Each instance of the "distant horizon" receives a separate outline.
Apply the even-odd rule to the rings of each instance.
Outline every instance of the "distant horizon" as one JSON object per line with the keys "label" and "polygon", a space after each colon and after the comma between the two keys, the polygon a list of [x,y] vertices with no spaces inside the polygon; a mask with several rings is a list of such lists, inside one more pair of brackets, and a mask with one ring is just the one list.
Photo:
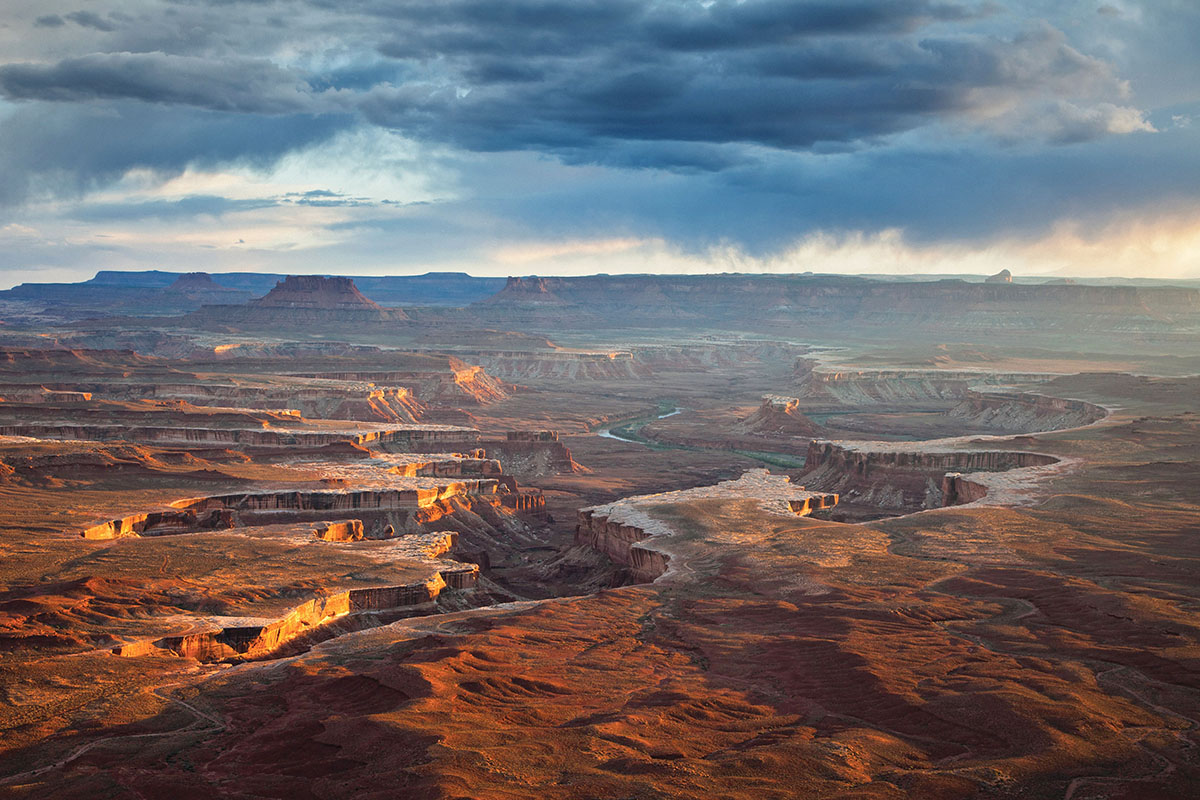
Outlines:
{"label": "distant horizon", "polygon": [[[873,273],[819,272],[813,271],[791,272],[605,272],[570,274],[535,273],[479,274],[463,270],[428,270],[424,272],[360,273],[319,271],[309,272],[273,272],[257,270],[178,270],[160,269],[137,270],[99,269],[87,278],[74,281],[24,281],[10,285],[0,285],[0,293],[25,285],[67,285],[93,283],[105,273],[117,275],[158,274],[169,276],[196,274],[208,275],[214,278],[231,275],[263,276],[275,279],[290,276],[346,277],[357,280],[458,276],[475,280],[505,281],[510,278],[544,278],[548,279],[602,277],[694,277],[717,276],[770,277],[844,277],[886,281],[987,279],[991,275],[980,273]],[[1168,285],[1200,284],[1200,277],[1157,278],[1153,277],[1092,275],[1066,278],[1052,275],[1023,275],[1011,273],[1012,283],[1034,285],[1059,282],[1110,284],[1115,283],[1148,283]]]}
{"label": "distant horizon", "polygon": [[44,0],[7,9],[0,45],[0,283],[81,281],[96,269],[358,274],[395,273],[397,263],[480,275],[759,272],[859,274],[992,274],[1005,267],[1023,276],[1200,280],[1200,4],[1136,0],[1059,4],[1026,0],[827,3],[822,0],[624,1],[528,0],[333,4],[299,1],[281,18],[275,4],[144,0],[80,13],[77,0]]}

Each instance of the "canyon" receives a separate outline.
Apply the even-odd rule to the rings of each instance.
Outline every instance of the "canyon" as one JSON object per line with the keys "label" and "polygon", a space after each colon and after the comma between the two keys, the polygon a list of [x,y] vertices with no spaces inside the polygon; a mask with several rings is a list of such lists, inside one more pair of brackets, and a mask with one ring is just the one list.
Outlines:
{"label": "canyon", "polygon": [[0,327],[0,794],[16,798],[255,797],[704,798],[1185,798],[1200,779],[1196,530],[1200,524],[1200,304],[1192,287],[858,278],[805,275],[514,277],[508,281],[449,274],[387,278],[103,272],[81,286],[29,285],[2,294],[31,311]]}

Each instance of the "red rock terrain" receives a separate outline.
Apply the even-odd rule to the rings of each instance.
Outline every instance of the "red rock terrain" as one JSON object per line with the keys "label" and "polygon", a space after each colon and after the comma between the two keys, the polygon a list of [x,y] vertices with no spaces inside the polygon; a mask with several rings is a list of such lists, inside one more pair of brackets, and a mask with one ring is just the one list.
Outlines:
{"label": "red rock terrain", "polygon": [[[1190,798],[1199,779],[1200,547],[1200,384],[1195,377],[1160,377],[1054,370],[936,368],[915,348],[909,361],[839,351],[844,366],[818,361],[806,346],[727,335],[595,338],[577,352],[630,354],[620,369],[464,340],[457,330],[454,352],[413,352],[375,342],[288,342],[216,335],[177,360],[117,351],[0,350],[0,795],[16,797],[813,798]],[[908,441],[811,441],[819,413],[823,432],[852,415]],[[644,283],[629,315],[681,298],[690,278]],[[573,283],[527,282],[512,292],[557,295],[556,312],[576,313]],[[595,435],[640,419],[648,444]],[[474,360],[490,352],[522,386],[500,381]],[[958,293],[973,302],[1024,287],[1004,284]],[[928,286],[894,300],[899,310],[928,301]],[[808,463],[784,470],[768,460],[787,453]],[[955,439],[922,442],[926,428]],[[694,297],[699,314],[719,299]]]}

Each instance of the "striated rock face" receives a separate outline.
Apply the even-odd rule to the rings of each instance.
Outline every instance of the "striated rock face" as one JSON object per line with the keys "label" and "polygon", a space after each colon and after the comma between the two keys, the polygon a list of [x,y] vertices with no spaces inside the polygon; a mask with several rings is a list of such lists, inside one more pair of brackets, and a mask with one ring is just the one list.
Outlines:
{"label": "striated rock face", "polygon": [[190,509],[179,511],[148,512],[129,516],[96,525],[81,531],[80,536],[86,539],[111,539],[136,536],[170,535],[231,528],[237,524],[234,515],[230,509],[211,509],[200,512]]}
{"label": "striated rock face", "polygon": [[659,551],[637,546],[640,542],[652,536],[643,528],[635,525],[623,524],[591,509],[584,509],[579,512],[576,529],[575,543],[589,547],[604,554],[614,561],[627,567],[633,582],[644,583],[651,582],[666,572],[670,556]]}
{"label": "striated rock face", "polygon": [[735,432],[756,435],[813,437],[822,431],[819,426],[799,411],[799,398],[774,395],[765,395],[758,409],[734,427]]}
{"label": "striated rock face", "polygon": [[348,542],[359,541],[364,538],[364,527],[361,519],[353,519],[336,522],[323,523],[314,529],[313,533],[316,538],[331,542]]}
{"label": "striated rock face", "polygon": [[769,474],[766,470],[751,470],[739,479],[691,489],[627,498],[605,505],[583,509],[578,512],[575,542],[600,552],[628,568],[630,577],[635,582],[651,582],[666,573],[671,558],[661,547],[640,544],[653,537],[668,537],[676,532],[671,527],[646,512],[649,507],[692,501],[716,499],[756,500],[765,512],[805,516],[815,511],[835,507],[839,499],[836,494],[808,491],[805,487],[792,484],[787,477]]}
{"label": "striated rock face", "polygon": [[898,405],[947,406],[966,397],[970,385],[984,383],[992,384],[1033,383],[1047,380],[1053,376],[1036,373],[985,373],[945,370],[830,370],[819,367],[814,359],[801,358],[796,361],[794,376],[797,396],[811,400],[826,400],[840,404],[860,406],[883,405]]}
{"label": "striated rock face", "polygon": [[[212,662],[261,657],[270,654],[292,639],[330,621],[350,614],[388,610],[433,603],[446,588],[472,588],[476,583],[478,568],[474,565],[457,565],[420,583],[355,589],[315,598],[293,609],[278,620],[247,620],[205,631],[162,638],[153,642],[151,646],[205,662]],[[119,655],[143,655],[150,650],[143,642],[116,649]]]}
{"label": "striated rock face", "polygon": [[342,310],[382,310],[381,306],[365,297],[348,277],[288,276],[263,297],[253,301],[252,305],[262,308],[286,308]]}
{"label": "striated rock face", "polygon": [[739,330],[783,330],[803,321],[804,326],[830,332],[849,329],[875,337],[891,337],[899,326],[944,337],[946,330],[1042,332],[1055,329],[1117,334],[1131,330],[1164,331],[1177,324],[1192,325],[1200,311],[1200,290],[1188,287],[1097,286],[1089,285],[1024,285],[1007,282],[977,282],[952,279],[929,281],[896,281],[840,276],[726,275],[602,275],[562,278],[515,278],[498,294],[470,308],[476,317],[496,326],[510,326],[517,322],[544,327],[653,327],[685,323],[736,324]]}
{"label": "striated rock face", "polygon": [[83,404],[92,401],[92,393],[83,391],[65,390],[54,390],[41,385],[4,385],[0,390],[0,402],[9,403],[34,404]]}
{"label": "striated rock face", "polygon": [[948,412],[952,416],[966,420],[975,425],[1000,431],[1025,432],[1037,432],[1073,428],[1091,424],[1107,416],[1107,411],[1102,407],[1085,401],[1053,397],[1035,393],[997,393],[968,390],[963,401]]}
{"label": "striated rock face", "polygon": [[637,362],[631,352],[582,353],[550,351],[470,351],[469,356],[487,369],[490,374],[509,380],[625,380],[649,376],[654,373],[651,368]]}
{"label": "striated rock face", "polygon": [[261,428],[254,429],[108,425],[77,425],[63,424],[0,425],[0,435],[66,440],[130,441],[143,443],[236,445],[240,447],[279,447],[286,446],[312,448],[335,444],[350,443],[362,446],[386,446],[406,452],[442,452],[467,449],[479,442],[479,432],[472,429],[430,425],[367,432],[342,431],[296,430]]}
{"label": "striated rock face", "polygon": [[[802,479],[811,488],[840,492],[845,503],[874,507],[885,512],[900,513],[977,500],[987,493],[982,487],[965,488],[959,483],[944,481],[947,472],[1002,472],[1030,467],[1043,467],[1058,463],[1059,459],[1045,454],[1017,451],[981,450],[920,450],[919,445],[903,446],[881,442],[843,443],[817,440],[810,443]],[[958,499],[970,495],[970,500]]]}

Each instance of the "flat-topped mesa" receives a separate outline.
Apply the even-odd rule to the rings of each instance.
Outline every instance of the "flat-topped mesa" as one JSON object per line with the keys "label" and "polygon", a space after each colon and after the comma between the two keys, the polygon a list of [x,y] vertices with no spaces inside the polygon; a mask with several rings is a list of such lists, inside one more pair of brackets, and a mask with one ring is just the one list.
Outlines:
{"label": "flat-topped mesa", "polygon": [[400,308],[385,308],[364,296],[348,277],[288,276],[264,296],[242,305],[208,305],[175,320],[179,326],[222,331],[257,330],[292,330],[317,326],[352,325],[375,329],[388,329],[397,322],[409,321],[409,317]]}
{"label": "flat-topped mesa", "polygon": [[362,294],[350,278],[305,275],[287,277],[261,298],[252,301],[251,305],[261,308],[282,308],[348,310],[382,310],[382,307]]}
{"label": "flat-topped mesa", "polygon": [[653,537],[668,536],[676,532],[667,524],[646,512],[651,507],[701,500],[757,500],[765,512],[789,515],[806,516],[816,511],[833,508],[839,501],[838,494],[809,491],[804,487],[794,484],[786,476],[772,475],[764,469],[747,471],[741,478],[712,485],[658,494],[630,497],[607,504],[583,509],[578,512],[575,543],[602,552],[615,562],[627,567],[631,582],[651,582],[666,573],[671,557],[659,547],[651,547],[642,543]]}
{"label": "flat-topped mesa", "polygon": [[811,437],[821,433],[821,428],[799,410],[800,399],[793,397],[770,394],[763,396],[761,407],[734,426],[734,432],[757,435],[803,437]]}
{"label": "flat-topped mesa", "polygon": [[[998,484],[995,479],[980,479],[968,487],[960,473],[1004,474],[1028,468],[1046,468],[1060,463],[1060,459],[1046,454],[1022,451],[943,449],[917,443],[871,442],[839,442],[815,440],[809,444],[804,471],[800,477],[808,487],[840,492],[844,506],[862,515],[869,508],[885,514],[905,513],[978,500],[987,494],[986,485]],[[951,472],[958,480],[950,479]]]}

